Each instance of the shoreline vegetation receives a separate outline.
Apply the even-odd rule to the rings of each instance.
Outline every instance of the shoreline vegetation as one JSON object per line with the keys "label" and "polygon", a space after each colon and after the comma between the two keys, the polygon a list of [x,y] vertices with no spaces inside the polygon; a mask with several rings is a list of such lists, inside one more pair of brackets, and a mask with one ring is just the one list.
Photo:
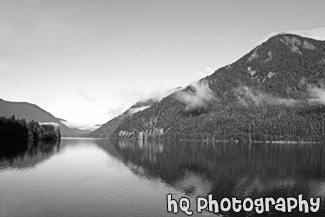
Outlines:
{"label": "shoreline vegetation", "polygon": [[9,117],[1,116],[0,119],[0,142],[3,143],[19,142],[38,141],[50,141],[57,140],[61,138],[60,128],[52,125],[44,124],[40,124],[33,120],[28,122],[24,119],[18,119],[14,116]]}
{"label": "shoreline vegetation", "polygon": [[[245,142],[260,143],[285,143],[284,141],[299,143],[314,142],[321,143],[325,141],[325,56],[325,41],[319,41],[293,34],[281,34],[270,38],[233,63],[218,69],[210,75],[167,96],[149,107],[126,117],[117,125],[111,135],[115,138],[145,138],[177,140],[208,141],[235,143]],[[110,121],[102,129],[97,130],[97,134],[107,136],[108,126],[113,126]],[[302,44],[313,44],[312,50]],[[293,49],[292,44],[298,45]]]}
{"label": "shoreline vegetation", "polygon": [[264,136],[259,135],[257,140],[257,137],[250,134],[244,135],[243,134],[239,135],[234,135],[229,137],[225,137],[217,138],[215,136],[205,135],[179,135],[175,134],[171,135],[156,136],[140,134],[136,136],[131,134],[132,135],[121,135],[117,137],[112,136],[109,138],[118,140],[141,141],[169,141],[192,142],[199,142],[210,143],[208,142],[217,143],[250,143],[273,144],[318,144],[325,143],[325,136],[315,136],[317,137],[312,136],[301,138],[303,137],[291,136],[281,136],[262,135]]}

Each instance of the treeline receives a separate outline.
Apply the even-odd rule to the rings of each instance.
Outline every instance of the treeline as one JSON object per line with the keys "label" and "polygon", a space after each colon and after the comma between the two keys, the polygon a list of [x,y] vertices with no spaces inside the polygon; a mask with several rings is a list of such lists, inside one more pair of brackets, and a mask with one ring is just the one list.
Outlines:
{"label": "treeline", "polygon": [[320,104],[301,103],[295,106],[273,105],[267,105],[251,106],[247,107],[234,103],[230,105],[222,105],[217,109],[211,109],[208,113],[192,114],[184,111],[181,106],[177,106],[177,102],[172,102],[172,99],[165,99],[163,103],[171,107],[162,110],[160,106],[154,106],[146,111],[135,114],[121,123],[113,135],[114,137],[134,138],[143,137],[155,137],[159,139],[163,138],[181,140],[205,140],[226,141],[230,142],[237,141],[297,141],[301,142],[306,141],[324,141],[325,137],[325,106]]}
{"label": "treeline", "polygon": [[[206,107],[199,107],[194,110],[186,110],[186,106],[172,95],[163,99],[158,103],[143,111],[137,113],[125,119],[116,129],[111,137],[136,137],[143,134],[154,137],[187,140],[204,140],[237,141],[243,140],[260,141],[277,141],[281,140],[300,141],[308,141],[323,140],[325,136],[325,105],[315,101],[312,87],[325,92],[325,42],[300,37],[292,35],[279,35],[270,39],[247,54],[234,63],[219,69],[214,73],[204,79],[208,84],[218,101],[211,101]],[[298,51],[294,53],[290,48],[290,44],[285,44],[286,40],[299,40],[301,44]],[[307,49],[302,46],[305,41],[313,45],[314,49]],[[200,101],[200,97],[198,94],[193,100]],[[243,87],[248,87],[247,91],[239,91]],[[183,91],[188,91],[188,87]]]}
{"label": "treeline", "polygon": [[59,128],[52,125],[42,125],[37,122],[32,120],[33,121],[28,122],[24,119],[16,119],[15,116],[7,117],[2,116],[0,119],[0,141],[3,142],[27,141],[30,140],[53,140],[60,139],[61,135]]}

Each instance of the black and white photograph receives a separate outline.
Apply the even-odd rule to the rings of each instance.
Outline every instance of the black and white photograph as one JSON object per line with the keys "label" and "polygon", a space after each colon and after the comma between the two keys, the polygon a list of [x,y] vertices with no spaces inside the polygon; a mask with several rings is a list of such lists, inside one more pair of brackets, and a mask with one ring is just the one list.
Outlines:
{"label": "black and white photograph", "polygon": [[325,1],[321,0],[122,0],[0,0],[0,217],[160,217],[215,216],[219,217],[292,216],[325,216]]}

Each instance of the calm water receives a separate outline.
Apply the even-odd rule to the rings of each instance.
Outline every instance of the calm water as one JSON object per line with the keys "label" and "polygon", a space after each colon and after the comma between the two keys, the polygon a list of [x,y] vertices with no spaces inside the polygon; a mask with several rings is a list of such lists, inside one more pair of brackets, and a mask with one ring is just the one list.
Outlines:
{"label": "calm water", "polygon": [[[193,204],[197,196],[205,196],[211,192],[216,199],[235,196],[239,198],[250,197],[287,197],[301,194],[305,197],[317,197],[325,198],[325,145],[315,144],[304,145],[290,144],[243,144],[147,143],[133,143],[124,141],[114,142],[106,140],[80,139],[63,139],[59,142],[53,143],[42,143],[15,150],[0,150],[0,216],[35,217],[72,217],[137,216],[141,217],[152,216],[176,216],[166,211],[166,194],[172,193],[175,198],[185,196],[192,198]],[[255,213],[225,213],[229,216],[253,216]],[[325,201],[317,215],[325,217]],[[263,216],[287,216],[289,215],[271,212]],[[211,213],[204,212],[201,216],[217,216]],[[186,216],[180,212],[177,216]]]}

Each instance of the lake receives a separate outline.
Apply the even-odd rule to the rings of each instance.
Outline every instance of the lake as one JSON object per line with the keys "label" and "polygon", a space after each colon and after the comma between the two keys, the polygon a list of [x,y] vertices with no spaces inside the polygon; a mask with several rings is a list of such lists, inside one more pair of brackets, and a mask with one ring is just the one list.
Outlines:
{"label": "lake", "polygon": [[[61,139],[61,141],[48,143],[30,144],[24,148],[10,148],[0,149],[0,217],[71,217],[114,216],[118,217],[129,216],[150,217],[159,216],[187,216],[180,211],[177,215],[167,212],[166,195],[171,193],[173,198],[188,197],[191,201],[191,208],[194,212],[193,216],[217,216],[205,210],[200,214],[195,212],[196,198],[210,194],[217,200],[227,197],[247,198],[272,197],[296,197],[301,193],[305,198],[314,197],[325,198],[325,144],[238,144],[179,142],[110,141],[105,139]],[[243,211],[239,213],[228,212],[221,214],[227,216],[255,216],[257,213]],[[271,210],[262,216],[289,216],[289,214]],[[325,216],[325,201],[319,211],[312,216]],[[305,214],[292,212],[292,217]]]}

